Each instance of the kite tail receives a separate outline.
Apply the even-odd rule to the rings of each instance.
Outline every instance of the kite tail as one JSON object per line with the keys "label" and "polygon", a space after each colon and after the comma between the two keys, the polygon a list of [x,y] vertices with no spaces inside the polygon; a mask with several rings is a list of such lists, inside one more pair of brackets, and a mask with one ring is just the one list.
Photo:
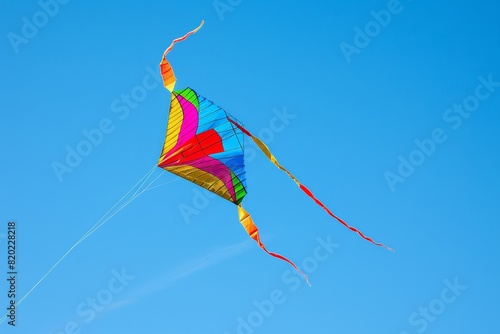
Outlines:
{"label": "kite tail", "polygon": [[172,67],[166,59],[166,55],[173,49],[175,43],[185,40],[189,36],[197,32],[203,25],[204,21],[202,20],[199,26],[193,30],[187,33],[183,36],[179,38],[174,39],[168,48],[164,51],[160,65],[160,72],[163,79],[164,86],[171,92],[173,91],[176,82],[176,78],[173,71]]}
{"label": "kite tail", "polygon": [[288,170],[278,163],[277,159],[273,156],[268,147],[258,138],[254,136],[247,130],[237,123],[228,118],[230,122],[240,129],[244,133],[251,138],[271,162],[275,165],[281,170],[285,172],[290,178],[294,180],[301,190],[313,200],[316,204],[324,209],[328,214],[350,230],[356,233],[364,239],[374,244],[375,245],[383,247],[389,250],[394,252],[393,249],[375,241],[369,237],[365,236],[362,232],[354,227],[350,226],[343,220],[335,215],[318,199],[315,196],[307,187],[300,183],[296,177],[288,171]]}
{"label": "kite tail", "polygon": [[277,253],[269,252],[261,241],[260,238],[259,232],[257,227],[254,223],[249,213],[239,204],[238,207],[238,211],[239,219],[241,223],[250,237],[255,240],[258,244],[265,252],[274,257],[289,263],[295,270],[305,278],[306,282],[310,285],[308,278],[294,263],[285,257]]}

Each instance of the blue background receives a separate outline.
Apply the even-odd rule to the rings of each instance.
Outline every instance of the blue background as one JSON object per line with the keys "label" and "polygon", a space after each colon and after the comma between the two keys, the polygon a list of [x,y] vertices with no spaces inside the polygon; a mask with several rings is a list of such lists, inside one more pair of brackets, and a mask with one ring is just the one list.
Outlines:
{"label": "blue background", "polygon": [[[472,101],[481,78],[500,82],[500,7],[497,2],[401,1],[382,27],[373,16],[391,6],[387,1],[235,1],[156,1],[134,2],[71,1],[56,8],[52,2],[26,0],[1,3],[1,86],[0,271],[5,274],[7,221],[17,221],[18,299],[29,291],[56,261],[155,164],[162,147],[169,107],[169,93],[157,82],[160,56],[171,41],[197,26],[203,18],[206,24],[199,32],[175,47],[169,57],[178,77],[177,88],[190,87],[221,106],[268,143],[275,156],[337,214],[373,238],[394,248],[395,253],[373,246],[331,219],[247,141],[247,195],[243,204],[254,217],[267,247],[292,259],[308,273],[312,288],[292,273],[288,265],[264,254],[241,228],[234,205],[157,168],[149,180],[159,177],[150,187],[72,251],[18,307],[16,328],[2,322],[0,331],[10,333],[378,333],[498,333],[499,232],[500,94],[499,84],[459,126],[443,118],[453,105]],[[104,119],[108,133],[101,134],[76,165],[58,178],[53,163],[66,164],[68,150],[82,149],[86,131],[96,130]],[[439,128],[447,139],[423,155],[414,140],[426,141]],[[391,187],[386,178],[387,172],[397,174],[401,159],[418,163]],[[321,251],[321,261],[317,256],[318,238],[337,244],[331,254]],[[6,279],[0,279],[0,309],[8,306]],[[125,286],[114,280],[117,271],[129,275]],[[358,49],[347,57],[340,47],[348,44]],[[128,105],[121,98],[134,92],[137,98]],[[89,311],[92,298],[97,300],[98,311]],[[370,28],[365,39],[356,35]],[[31,31],[23,26],[38,23]]]}

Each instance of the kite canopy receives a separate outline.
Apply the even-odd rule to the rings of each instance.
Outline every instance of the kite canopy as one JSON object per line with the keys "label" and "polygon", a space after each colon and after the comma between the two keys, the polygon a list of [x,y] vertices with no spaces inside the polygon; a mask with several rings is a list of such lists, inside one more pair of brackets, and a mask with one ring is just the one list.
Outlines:
{"label": "kite canopy", "polygon": [[267,146],[258,138],[254,136],[240,123],[220,107],[200,95],[192,89],[174,90],[176,79],[172,67],[165,57],[177,42],[185,40],[188,36],[198,31],[203,26],[203,20],[200,26],[181,37],[174,40],[164,53],[160,65],[160,70],[165,87],[172,93],[165,141],[157,166],[186,179],[204,188],[237,205],[239,219],[249,236],[256,241],[260,248],[270,255],[290,263],[307,281],[307,278],[293,262],[276,253],[269,252],[261,241],[259,231],[248,212],[240,204],[247,193],[244,165],[244,135],[252,139],[271,162],[290,177],[308,197],[340,223],[366,240],[376,245],[392,250],[386,246],[373,240],[335,215],[305,186],[290,172],[278,162]]}
{"label": "kite canopy", "polygon": [[166,137],[163,149],[157,166],[184,178],[236,204],[240,204],[246,194],[243,145],[243,132],[233,124],[237,124],[235,120],[230,121],[230,116],[222,109],[215,104],[199,95],[193,89],[187,88],[183,90],[173,92],[171,96],[171,104]]}

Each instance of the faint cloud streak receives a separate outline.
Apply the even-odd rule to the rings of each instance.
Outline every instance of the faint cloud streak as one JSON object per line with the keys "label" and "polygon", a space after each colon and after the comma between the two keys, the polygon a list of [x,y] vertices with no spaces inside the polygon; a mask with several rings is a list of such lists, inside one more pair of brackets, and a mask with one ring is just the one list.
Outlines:
{"label": "faint cloud streak", "polygon": [[168,271],[163,275],[139,289],[135,294],[134,302],[138,300],[142,297],[168,288],[180,280],[195,274],[203,270],[210,268],[238,255],[251,248],[253,241],[249,239],[242,242],[228,246],[220,247],[208,253],[191,259],[179,266]]}

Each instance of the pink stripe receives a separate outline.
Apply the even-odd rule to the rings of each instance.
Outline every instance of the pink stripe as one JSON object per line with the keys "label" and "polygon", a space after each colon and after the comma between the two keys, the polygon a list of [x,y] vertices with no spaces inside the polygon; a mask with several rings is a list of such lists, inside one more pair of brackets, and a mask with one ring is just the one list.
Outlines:
{"label": "pink stripe", "polygon": [[[199,169],[211,174],[216,178],[220,179],[225,185],[230,195],[234,202],[236,201],[235,193],[232,181],[231,173],[229,168],[224,164],[220,161],[209,156],[206,156],[195,160],[188,165]],[[170,164],[171,166],[177,164]]]}
{"label": "pink stripe", "polygon": [[195,106],[190,102],[180,95],[176,95],[176,97],[179,102],[183,112],[183,119],[180,130],[177,143],[170,151],[166,153],[166,156],[169,156],[171,152],[175,152],[181,147],[190,139],[195,136],[198,126],[198,112]]}

